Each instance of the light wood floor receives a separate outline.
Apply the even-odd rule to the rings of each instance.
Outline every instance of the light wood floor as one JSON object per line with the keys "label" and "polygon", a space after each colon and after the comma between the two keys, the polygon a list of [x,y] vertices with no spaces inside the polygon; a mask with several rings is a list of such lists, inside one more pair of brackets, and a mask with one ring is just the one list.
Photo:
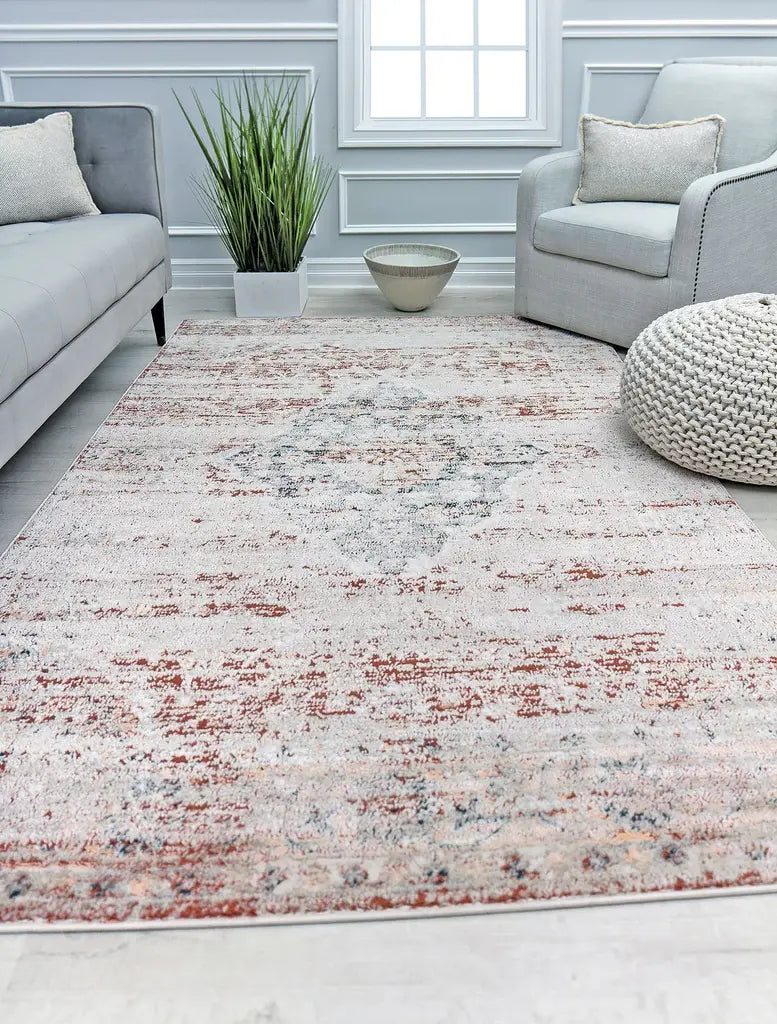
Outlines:
{"label": "light wood floor", "polygon": [[[0,935],[0,1020],[22,1024],[400,1024],[734,1024],[777,1023],[777,895],[763,895],[410,921],[156,932]],[[130,383],[156,353],[150,322],[140,325],[0,473],[0,550],[6,546],[49,492]],[[321,293],[312,297],[307,312],[313,315],[394,315],[374,293]],[[447,291],[435,307],[434,315],[511,312],[511,296],[507,291]],[[182,318],[231,316],[230,298],[221,292],[175,292],[168,301],[171,328]],[[777,545],[777,494],[774,489],[731,487],[732,494],[771,541]]]}

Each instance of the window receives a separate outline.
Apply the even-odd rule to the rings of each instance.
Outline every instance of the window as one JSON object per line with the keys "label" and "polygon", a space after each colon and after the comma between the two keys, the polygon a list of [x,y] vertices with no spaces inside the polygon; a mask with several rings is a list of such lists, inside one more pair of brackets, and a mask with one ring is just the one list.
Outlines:
{"label": "window", "polygon": [[340,0],[340,144],[347,146],[483,146],[506,145],[549,146],[560,145],[560,54],[561,32],[559,0]]}

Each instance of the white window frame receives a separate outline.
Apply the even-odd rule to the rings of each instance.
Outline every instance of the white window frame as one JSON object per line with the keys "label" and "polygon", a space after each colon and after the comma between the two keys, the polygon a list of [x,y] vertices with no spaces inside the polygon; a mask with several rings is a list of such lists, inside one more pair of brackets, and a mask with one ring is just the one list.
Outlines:
{"label": "white window frame", "polygon": [[339,80],[339,146],[347,148],[393,147],[397,148],[430,147],[556,147],[561,145],[562,115],[562,0],[528,0],[529,24],[527,43],[528,74],[527,91],[527,117],[514,119],[494,118],[435,119],[431,118],[377,119],[369,117],[370,69],[369,0],[339,0],[338,43]]}

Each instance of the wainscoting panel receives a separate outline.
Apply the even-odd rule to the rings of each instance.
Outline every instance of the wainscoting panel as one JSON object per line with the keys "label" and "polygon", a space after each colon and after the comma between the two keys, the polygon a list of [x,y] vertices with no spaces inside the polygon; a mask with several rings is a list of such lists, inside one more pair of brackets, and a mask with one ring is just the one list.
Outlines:
{"label": "wainscoting panel", "polygon": [[[285,73],[302,80],[307,91],[316,83],[315,148],[339,173],[308,249],[313,280],[322,285],[368,283],[360,256],[366,244],[403,238],[447,242],[462,251],[468,281],[509,283],[516,190],[521,168],[548,149],[498,148],[338,149],[337,0],[124,0],[2,0],[0,7],[0,86],[7,101],[139,101],[158,106],[162,120],[172,247],[177,282],[201,286],[229,284],[229,265],[222,245],[201,207],[191,180],[203,169],[201,159],[174,99],[174,88],[190,106],[193,87],[213,110],[209,94],[219,80],[227,87],[245,73],[261,81]],[[563,148],[577,147],[579,114],[588,111],[616,118],[638,118],[655,76],[663,64],[680,56],[777,55],[777,10],[770,0],[564,0],[563,53]]]}
{"label": "wainscoting panel", "polygon": [[625,64],[585,63],[583,71],[580,112],[581,116],[586,113],[607,111],[607,116],[618,119],[633,120],[637,112],[641,110],[656,78],[662,66],[660,62],[649,64]]}
{"label": "wainscoting panel", "polygon": [[315,73],[314,67],[177,66],[150,68],[137,66],[89,67],[7,67],[0,69],[4,101],[47,102],[53,97],[72,102],[93,100],[98,93],[102,102],[133,100],[153,105],[160,111],[167,186],[167,196],[171,238],[195,237],[216,239],[216,229],[206,221],[196,182],[203,169],[203,160],[193,137],[187,128],[175,98],[177,94],[190,112],[194,112],[192,90],[196,90],[209,114],[215,113],[216,105],[213,90],[218,82],[228,90],[240,82],[243,76],[259,81],[297,80],[303,96],[311,96],[314,87]]}
{"label": "wainscoting panel", "polygon": [[9,24],[61,24],[70,25],[88,22],[152,24],[165,23],[188,24],[219,20],[226,24],[263,22],[272,24],[293,23],[336,22],[338,0],[2,0],[2,20]]}
{"label": "wainscoting panel", "polygon": [[515,233],[515,198],[520,171],[397,171],[339,172],[340,234],[400,234],[463,233],[472,234]]}

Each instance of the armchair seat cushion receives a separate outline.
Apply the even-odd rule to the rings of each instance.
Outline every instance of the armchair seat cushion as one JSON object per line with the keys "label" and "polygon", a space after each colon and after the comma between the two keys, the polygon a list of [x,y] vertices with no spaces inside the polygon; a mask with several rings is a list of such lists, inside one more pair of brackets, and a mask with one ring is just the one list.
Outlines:
{"label": "armchair seat cushion", "polygon": [[534,246],[541,251],[636,272],[650,277],[661,278],[668,276],[671,252],[680,206],[673,204],[634,202],[608,202],[561,208],[542,214],[535,223]]}

